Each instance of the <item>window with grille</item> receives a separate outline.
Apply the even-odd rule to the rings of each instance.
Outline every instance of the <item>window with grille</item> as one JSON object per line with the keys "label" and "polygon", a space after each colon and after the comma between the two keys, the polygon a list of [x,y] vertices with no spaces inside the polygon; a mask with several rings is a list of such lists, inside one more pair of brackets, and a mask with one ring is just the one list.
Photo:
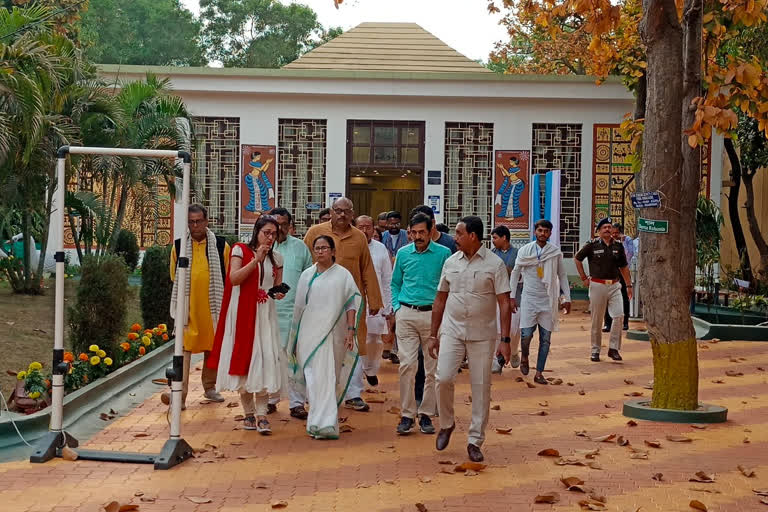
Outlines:
{"label": "window with grille", "polygon": [[307,208],[310,204],[323,205],[325,201],[326,187],[326,157],[327,121],[312,119],[280,119],[278,141],[278,197],[277,206],[288,209],[294,216],[297,235],[303,235],[315,221],[318,212]]}
{"label": "window with grille", "polygon": [[493,148],[493,123],[483,123],[447,122],[445,126],[444,205],[444,222],[453,230],[461,218],[468,215],[475,215],[481,218],[484,224],[486,237],[490,236],[493,195],[493,171],[494,167]]}
{"label": "window with grille", "polygon": [[239,162],[240,122],[239,118],[219,117],[193,117],[192,122],[194,133],[193,163],[194,189],[193,200],[202,203],[208,210],[210,229],[219,235],[238,234],[239,210]]}
{"label": "window with grille", "polygon": [[[552,170],[561,170],[561,218],[560,231],[561,249],[565,257],[572,257],[578,250],[581,243],[579,235],[580,215],[580,194],[582,124],[555,124],[533,123],[532,128],[532,174],[545,173]],[[544,200],[542,195],[542,205]]]}

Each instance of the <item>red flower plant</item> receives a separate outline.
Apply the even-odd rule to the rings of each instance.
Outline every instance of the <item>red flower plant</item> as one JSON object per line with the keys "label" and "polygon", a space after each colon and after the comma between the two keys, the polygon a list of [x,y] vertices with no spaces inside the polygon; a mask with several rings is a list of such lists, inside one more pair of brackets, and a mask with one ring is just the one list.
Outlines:
{"label": "red flower plant", "polygon": [[268,298],[268,296],[267,292],[260,288],[259,288],[256,294],[256,299],[257,303],[262,304],[266,302]]}

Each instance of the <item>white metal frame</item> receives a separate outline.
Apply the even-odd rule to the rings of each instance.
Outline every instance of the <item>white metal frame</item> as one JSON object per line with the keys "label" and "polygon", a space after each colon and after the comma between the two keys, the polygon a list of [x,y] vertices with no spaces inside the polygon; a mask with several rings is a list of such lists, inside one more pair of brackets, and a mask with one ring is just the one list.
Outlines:
{"label": "white metal frame", "polygon": [[[64,376],[68,369],[67,363],[63,362],[64,346],[64,282],[65,278],[64,241],[65,200],[66,180],[65,171],[67,155],[103,155],[145,158],[170,158],[183,160],[182,211],[186,212],[189,206],[190,190],[191,155],[185,151],[62,146],[57,153],[57,188],[55,194],[56,209],[53,229],[57,231],[55,295],[55,329],[52,372],[52,400],[49,433],[40,442],[30,458],[30,462],[45,462],[56,456],[60,456],[64,445],[76,447],[78,441],[63,430]],[[190,457],[193,449],[181,438],[181,428],[183,353],[184,325],[179,325],[176,332],[172,366],[165,371],[171,385],[170,424],[169,438],[160,454],[143,454],[78,450],[79,458],[84,459],[140,463],[153,463],[156,469],[167,469]],[[185,244],[181,243],[176,276],[179,290],[185,290],[188,277],[189,261]],[[180,293],[176,311],[176,319],[184,318],[188,299],[184,293]],[[187,215],[181,218],[182,234],[187,232]]]}

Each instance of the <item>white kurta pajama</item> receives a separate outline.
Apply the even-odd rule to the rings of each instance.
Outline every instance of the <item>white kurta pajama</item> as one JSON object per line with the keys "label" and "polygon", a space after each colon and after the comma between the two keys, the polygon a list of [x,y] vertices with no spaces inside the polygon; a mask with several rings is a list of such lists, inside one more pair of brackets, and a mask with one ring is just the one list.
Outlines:
{"label": "white kurta pajama", "polygon": [[[266,415],[268,394],[278,393],[282,390],[283,378],[279,356],[281,345],[274,300],[269,298],[257,307],[253,346],[248,375],[231,375],[228,370],[232,359],[241,287],[233,286],[225,323],[225,328],[219,360],[219,371],[217,375],[216,391],[236,391],[240,393],[246,414]],[[268,256],[263,263],[263,279],[259,286],[263,290],[268,290],[274,286],[273,267]],[[231,251],[231,257],[243,257],[242,248],[237,244]],[[278,252],[273,252],[277,266],[282,268],[282,257]],[[255,411],[252,404],[255,397]]]}
{"label": "white kurta pajama", "polygon": [[346,311],[357,310],[356,325],[359,321],[361,297],[352,275],[340,265],[335,264],[320,274],[315,264],[303,273],[298,283],[289,351],[292,362],[292,373],[293,385],[304,389],[309,403],[309,415],[307,421],[307,433],[316,438],[337,439],[339,434],[338,423],[338,407],[345,395],[359,358],[357,348],[350,351],[345,348],[345,340],[347,332]]}
{"label": "white kurta pajama", "polygon": [[371,240],[368,244],[381,291],[384,308],[376,315],[367,317],[368,332],[367,337],[367,352],[363,359],[363,369],[366,375],[377,375],[380,365],[383,346],[381,336],[389,333],[386,316],[391,313],[392,307],[391,292],[392,266],[388,251],[384,245],[375,240]]}

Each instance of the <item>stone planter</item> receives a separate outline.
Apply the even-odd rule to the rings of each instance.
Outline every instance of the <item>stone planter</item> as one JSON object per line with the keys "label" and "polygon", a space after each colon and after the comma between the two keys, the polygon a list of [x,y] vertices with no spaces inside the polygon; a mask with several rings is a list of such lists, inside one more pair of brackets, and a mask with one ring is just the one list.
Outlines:
{"label": "stone planter", "polygon": [[[174,342],[172,338],[160,347],[146,355],[97,380],[90,385],[67,394],[64,398],[63,425],[66,429],[84,415],[108,402],[113,396],[132,387],[163,367],[169,365],[173,354]],[[29,442],[39,438],[47,432],[50,419],[50,407],[29,415],[11,413],[13,420],[25,439]],[[4,410],[0,420],[0,449],[16,445],[21,443],[9,416]]]}

